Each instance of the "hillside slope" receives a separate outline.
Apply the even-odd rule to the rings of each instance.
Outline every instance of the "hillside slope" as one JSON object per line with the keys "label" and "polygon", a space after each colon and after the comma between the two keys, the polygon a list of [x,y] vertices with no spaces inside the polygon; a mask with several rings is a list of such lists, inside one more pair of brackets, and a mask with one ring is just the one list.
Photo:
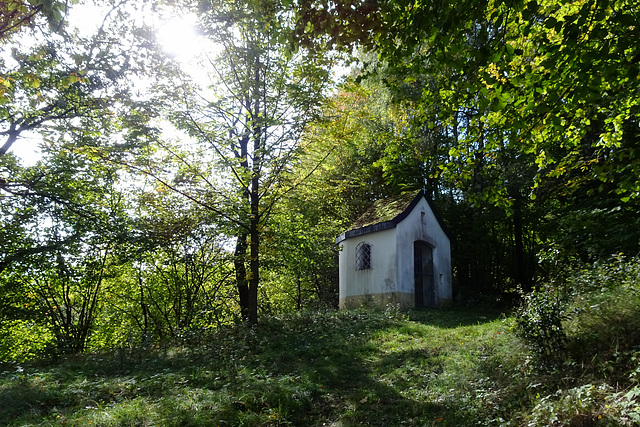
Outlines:
{"label": "hillside slope", "polygon": [[[491,311],[468,307],[439,311],[432,310],[404,313],[392,311],[305,312],[281,318],[265,317],[257,328],[232,327],[191,337],[182,346],[163,349],[122,349],[113,353],[80,356],[54,364],[6,365],[0,368],[0,425],[18,426],[27,425],[172,426],[290,425],[377,426],[554,425],[616,425],[625,422],[612,408],[607,409],[604,395],[613,395],[606,385],[571,386],[572,393],[558,395],[558,381],[545,382],[545,376],[534,369],[530,355],[510,330],[512,319]],[[567,409],[566,413],[557,410],[560,400]],[[570,401],[572,394],[579,393],[578,400]]]}

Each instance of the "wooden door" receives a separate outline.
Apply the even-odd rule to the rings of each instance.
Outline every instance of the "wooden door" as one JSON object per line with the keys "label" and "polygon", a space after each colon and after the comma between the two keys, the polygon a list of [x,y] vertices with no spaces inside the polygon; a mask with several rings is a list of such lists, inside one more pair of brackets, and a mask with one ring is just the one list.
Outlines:
{"label": "wooden door", "polygon": [[415,297],[415,303],[416,307],[436,307],[435,295],[433,257],[432,247],[425,242],[417,241],[414,244],[414,275]]}

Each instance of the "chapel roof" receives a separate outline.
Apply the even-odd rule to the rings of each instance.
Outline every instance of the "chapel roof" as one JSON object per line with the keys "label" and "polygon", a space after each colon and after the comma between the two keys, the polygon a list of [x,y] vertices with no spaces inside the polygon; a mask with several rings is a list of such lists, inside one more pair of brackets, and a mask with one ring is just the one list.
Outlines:
{"label": "chapel roof", "polygon": [[391,198],[378,200],[362,215],[358,219],[347,231],[343,233],[336,239],[336,243],[352,237],[393,228],[400,222],[405,219],[422,198],[427,201],[438,222],[447,236],[451,237],[450,233],[443,221],[431,199],[427,197],[424,191],[420,190],[419,192],[410,192]]}
{"label": "chapel roof", "polygon": [[382,199],[375,201],[371,207],[361,215],[351,227],[350,229],[356,229],[392,220],[404,212],[411,203],[420,194],[415,192],[408,193],[405,193],[398,196],[386,199]]}

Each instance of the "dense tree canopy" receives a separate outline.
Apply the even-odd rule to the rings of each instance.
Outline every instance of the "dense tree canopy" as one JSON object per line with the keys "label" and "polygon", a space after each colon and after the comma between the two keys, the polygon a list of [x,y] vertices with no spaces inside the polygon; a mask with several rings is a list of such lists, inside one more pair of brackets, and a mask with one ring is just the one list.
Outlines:
{"label": "dense tree canopy", "polygon": [[[182,337],[232,321],[257,322],[260,315],[337,302],[337,235],[350,226],[373,201],[424,188],[435,201],[452,232],[455,293],[461,297],[531,290],[539,276],[552,276],[562,263],[603,259],[620,252],[639,253],[640,160],[640,65],[638,5],[631,1],[514,1],[467,0],[447,3],[392,1],[189,1],[151,6],[143,2],[97,2],[94,11],[103,17],[91,32],[64,20],[80,3],[10,1],[4,2],[0,30],[0,278],[1,297],[0,357],[11,360]],[[170,18],[193,17],[201,52],[198,58],[180,59],[165,52],[157,32]],[[25,165],[11,151],[28,138],[40,141],[42,153],[38,164]],[[345,63],[352,67],[339,83],[332,75]]]}
{"label": "dense tree canopy", "polygon": [[[380,35],[378,48],[382,57],[390,64],[396,77],[396,86],[417,85],[424,105],[433,104],[441,106],[451,125],[465,129],[462,144],[453,154],[469,152],[480,153],[489,160],[497,159],[505,150],[533,157],[537,169],[528,182],[535,188],[548,179],[565,178],[565,187],[569,192],[586,180],[594,178],[614,184],[615,190],[625,201],[638,196],[637,161],[631,152],[638,135],[638,49],[633,41],[638,35],[638,6],[632,2],[540,2],[532,1],[511,3],[468,1],[438,9],[436,5],[410,7],[399,2],[386,3],[388,30]],[[463,124],[451,122],[460,115],[466,116]],[[614,178],[611,174],[614,170],[623,174]],[[574,173],[584,179],[575,179]]]}

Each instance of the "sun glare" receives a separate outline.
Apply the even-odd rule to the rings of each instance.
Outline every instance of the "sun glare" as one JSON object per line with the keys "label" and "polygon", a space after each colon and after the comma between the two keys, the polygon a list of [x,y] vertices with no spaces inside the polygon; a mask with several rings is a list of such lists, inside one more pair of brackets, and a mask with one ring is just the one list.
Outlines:
{"label": "sun glare", "polygon": [[23,166],[33,166],[42,158],[42,153],[39,145],[41,141],[41,137],[34,133],[28,133],[23,136],[11,146],[10,150],[13,154],[21,159]]}
{"label": "sun glare", "polygon": [[202,53],[204,42],[202,38],[197,32],[195,26],[195,17],[186,16],[175,18],[162,22],[157,31],[158,38],[163,48],[166,52],[182,62],[189,62],[195,59]]}

